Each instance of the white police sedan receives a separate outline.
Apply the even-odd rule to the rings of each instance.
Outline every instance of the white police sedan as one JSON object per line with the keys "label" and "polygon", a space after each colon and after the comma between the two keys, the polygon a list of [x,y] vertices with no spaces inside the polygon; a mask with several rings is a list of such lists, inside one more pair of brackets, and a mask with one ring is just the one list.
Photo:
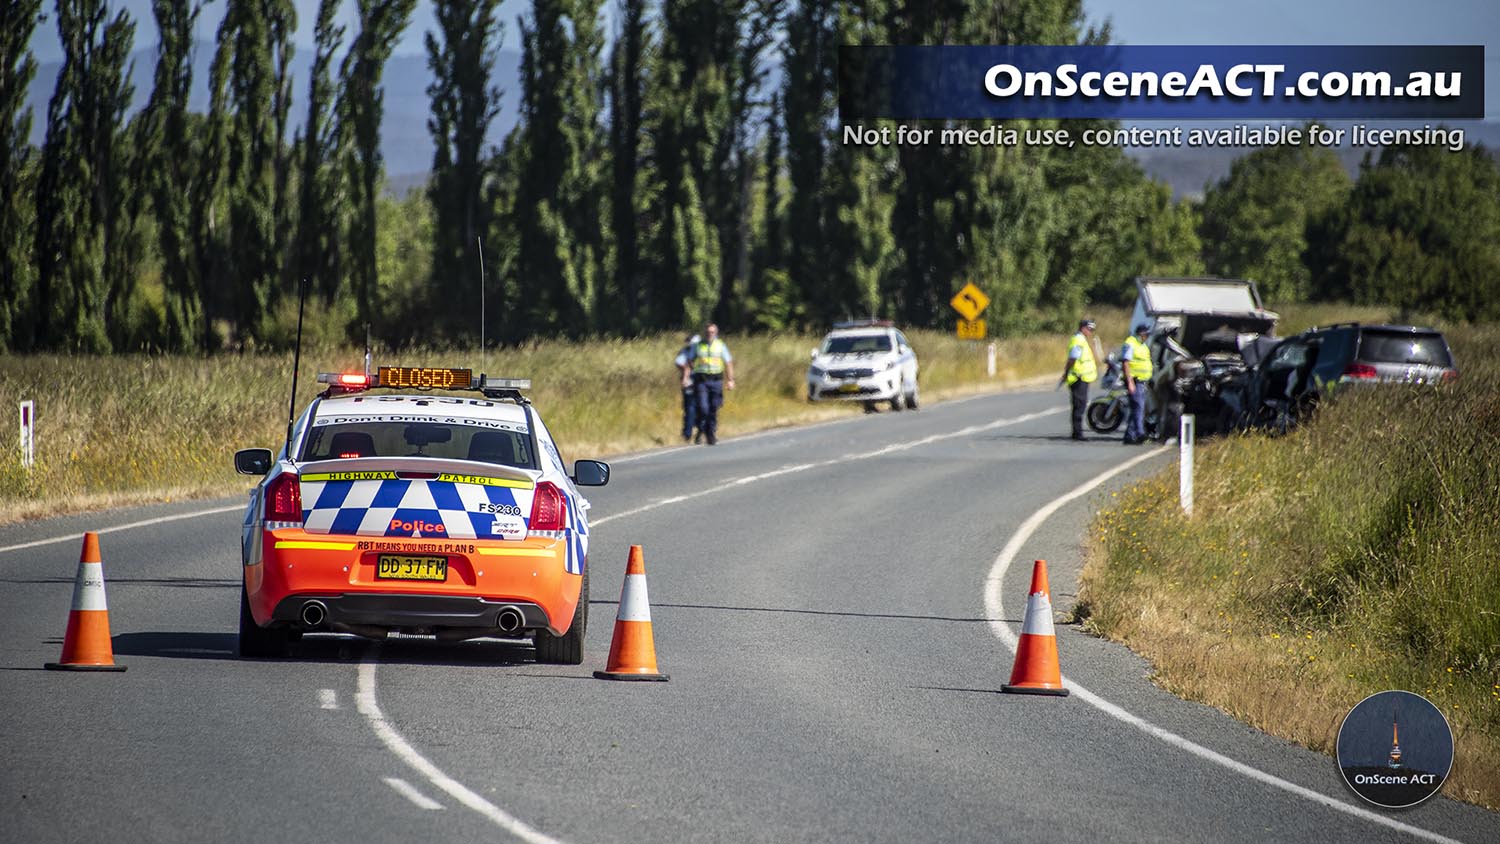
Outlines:
{"label": "white police sedan", "polygon": [[893,410],[918,409],[919,398],[917,357],[906,337],[887,320],[869,320],[838,323],[825,337],[820,347],[812,351],[812,360],[807,373],[807,396],[809,401],[841,400],[863,402],[867,412],[873,412],[879,402],[889,401]]}

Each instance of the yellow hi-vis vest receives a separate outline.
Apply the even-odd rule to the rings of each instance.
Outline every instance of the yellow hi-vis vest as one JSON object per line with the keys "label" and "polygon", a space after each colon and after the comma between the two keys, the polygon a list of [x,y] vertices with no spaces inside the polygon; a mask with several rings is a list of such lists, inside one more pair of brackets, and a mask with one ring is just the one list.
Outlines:
{"label": "yellow hi-vis vest", "polygon": [[1081,348],[1081,354],[1073,360],[1066,380],[1069,386],[1079,381],[1091,383],[1097,378],[1097,371],[1095,359],[1089,344],[1080,332],[1071,338],[1069,353],[1071,359],[1073,348]]}
{"label": "yellow hi-vis vest", "polygon": [[704,342],[696,344],[692,370],[694,374],[715,375],[722,374],[725,369],[725,355],[728,349],[722,340],[716,339],[712,343]]}
{"label": "yellow hi-vis vest", "polygon": [[1131,350],[1131,357],[1127,362],[1130,376],[1136,381],[1145,381],[1150,379],[1153,373],[1153,366],[1148,346],[1132,334],[1125,341],[1124,346]]}

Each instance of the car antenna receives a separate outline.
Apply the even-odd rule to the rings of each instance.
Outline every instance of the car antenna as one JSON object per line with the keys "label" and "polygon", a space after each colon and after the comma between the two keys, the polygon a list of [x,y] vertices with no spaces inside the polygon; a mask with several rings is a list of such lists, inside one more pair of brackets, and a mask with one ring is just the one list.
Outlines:
{"label": "car antenna", "polygon": [[298,376],[298,372],[300,365],[300,350],[302,337],[303,317],[306,295],[308,287],[308,279],[304,276],[300,286],[296,343],[294,349],[294,366],[288,419],[286,433],[286,441],[285,450],[289,461],[292,457],[290,450],[296,406],[296,396]]}
{"label": "car antenna", "polygon": [[482,376],[485,369],[484,365],[485,345],[485,276],[482,245],[482,238],[476,234],[476,241],[480,274],[479,278],[481,297],[481,327],[480,350],[480,367]]}
{"label": "car antenna", "polygon": [[366,377],[366,383],[369,383],[368,379],[371,373],[371,326],[369,322],[366,323],[366,337],[364,361],[364,373]]}

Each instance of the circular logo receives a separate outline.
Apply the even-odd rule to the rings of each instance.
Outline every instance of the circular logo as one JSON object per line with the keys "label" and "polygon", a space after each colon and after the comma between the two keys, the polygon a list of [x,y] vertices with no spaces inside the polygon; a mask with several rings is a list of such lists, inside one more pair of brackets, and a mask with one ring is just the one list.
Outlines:
{"label": "circular logo", "polygon": [[1389,690],[1369,696],[1355,706],[1345,718],[1339,730],[1336,749],[1336,758],[1344,779],[1351,789],[1362,798],[1381,807],[1396,809],[1414,806],[1437,793],[1451,770],[1454,754],[1453,734],[1446,719],[1438,708],[1422,696],[1407,691]]}

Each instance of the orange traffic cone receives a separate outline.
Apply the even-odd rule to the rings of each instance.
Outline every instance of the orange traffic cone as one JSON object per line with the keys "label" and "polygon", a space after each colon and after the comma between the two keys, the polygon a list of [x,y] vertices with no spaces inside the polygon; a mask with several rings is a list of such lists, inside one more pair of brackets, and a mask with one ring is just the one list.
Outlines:
{"label": "orange traffic cone", "polygon": [[44,667],[51,670],[96,671],[125,671],[127,667],[114,664],[113,657],[101,557],[96,533],[86,532],[84,539],[60,663],[46,663]]}
{"label": "orange traffic cone", "polygon": [[648,681],[668,681],[668,675],[659,673],[655,653],[646,579],[641,545],[631,545],[606,670],[594,672],[594,676],[602,679]]}
{"label": "orange traffic cone", "polygon": [[1016,652],[1016,656],[1010,682],[1002,687],[1004,692],[1068,696],[1068,690],[1063,687],[1058,658],[1045,560],[1036,560],[1023,626]]}

